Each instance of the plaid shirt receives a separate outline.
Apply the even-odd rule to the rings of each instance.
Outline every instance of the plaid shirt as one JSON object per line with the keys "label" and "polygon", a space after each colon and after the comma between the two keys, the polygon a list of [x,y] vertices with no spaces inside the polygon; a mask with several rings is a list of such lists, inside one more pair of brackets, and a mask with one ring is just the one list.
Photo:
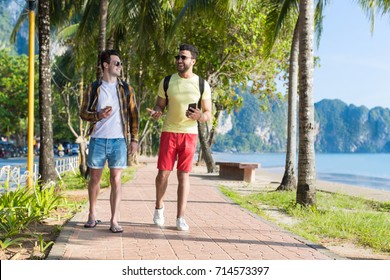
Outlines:
{"label": "plaid shirt", "polygon": [[[136,101],[135,96],[134,90],[129,84],[129,93],[130,91],[129,102],[131,104],[127,104],[127,100],[123,82],[119,78],[118,80],[117,91],[120,104],[120,109],[121,117],[125,138],[128,144],[129,144],[128,138],[129,140],[138,142],[139,120],[138,110]],[[100,87],[102,82],[103,81],[99,80],[95,96],[93,93],[93,84],[91,83],[86,90],[83,95],[82,103],[81,105],[80,116],[82,119],[91,123],[87,134],[90,136],[94,129],[96,124],[99,120],[97,116],[97,111],[96,109],[100,92]]]}

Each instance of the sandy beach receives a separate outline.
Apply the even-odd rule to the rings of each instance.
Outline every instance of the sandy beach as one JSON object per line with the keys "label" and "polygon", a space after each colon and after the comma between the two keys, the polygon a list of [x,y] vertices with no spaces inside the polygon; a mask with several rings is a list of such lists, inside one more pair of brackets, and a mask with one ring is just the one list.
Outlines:
{"label": "sandy beach", "polygon": [[[275,190],[279,185],[283,177],[283,173],[278,173],[269,171],[265,168],[259,168],[256,170],[255,181],[254,183],[246,183],[242,181],[223,180],[215,176],[219,174],[207,174],[206,166],[196,166],[194,165],[192,173],[201,174],[210,176],[210,179],[217,180],[227,186],[234,186],[242,193],[249,193],[258,190]],[[387,191],[353,185],[317,180],[317,185],[316,186],[317,190],[328,192],[339,193],[369,199],[385,202],[390,201],[390,191]]]}
{"label": "sandy beach", "polygon": [[[344,184],[332,182],[317,180],[317,190],[329,192],[340,193],[353,196],[385,202],[390,200],[390,191],[386,191],[353,185]],[[273,174],[269,172],[265,169],[258,169],[256,172],[256,184],[259,184],[261,186],[273,186],[277,187],[280,183],[283,176],[283,174]]]}

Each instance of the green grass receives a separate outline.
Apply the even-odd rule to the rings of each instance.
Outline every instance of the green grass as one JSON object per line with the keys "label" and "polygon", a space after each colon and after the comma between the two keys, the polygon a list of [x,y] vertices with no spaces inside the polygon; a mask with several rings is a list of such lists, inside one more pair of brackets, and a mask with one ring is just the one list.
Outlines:
{"label": "green grass", "polygon": [[[80,172],[77,172],[75,176],[72,171],[69,171],[62,175],[62,187],[66,189],[67,190],[74,190],[87,189],[88,187],[88,183],[89,179],[82,176],[81,176]],[[124,169],[122,173],[122,183],[124,183],[130,180],[134,177],[135,169],[134,167],[129,167],[125,169]],[[109,170],[108,168],[104,168],[101,181],[101,188],[106,188],[110,186],[109,175]]]}
{"label": "green grass", "polygon": [[328,193],[317,191],[317,203],[316,207],[305,208],[295,203],[296,192],[261,192],[248,195],[242,196],[226,187],[221,187],[221,191],[233,201],[244,208],[259,215],[272,220],[263,209],[265,205],[276,207],[286,214],[294,218],[298,222],[289,225],[279,224],[281,226],[305,238],[314,242],[320,242],[324,239],[341,239],[348,240],[356,244],[369,247],[377,251],[390,253],[390,203],[367,200],[362,198],[358,198],[336,193]]}

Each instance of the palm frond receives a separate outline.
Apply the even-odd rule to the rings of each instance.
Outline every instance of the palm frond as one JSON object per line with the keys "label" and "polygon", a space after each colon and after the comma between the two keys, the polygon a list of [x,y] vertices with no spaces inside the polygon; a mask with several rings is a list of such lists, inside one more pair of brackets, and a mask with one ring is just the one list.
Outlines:
{"label": "palm frond", "polygon": [[315,30],[316,44],[318,49],[320,45],[320,40],[322,35],[323,27],[323,21],[324,17],[323,15],[324,7],[327,3],[327,0],[318,0],[318,1],[315,8]]}
{"label": "palm frond", "polygon": [[21,27],[21,26],[26,19],[29,15],[28,3],[26,3],[17,20],[10,36],[10,42],[11,44],[15,44],[16,42],[16,38],[17,34]]}
{"label": "palm frond", "polygon": [[56,38],[61,41],[61,40],[64,41],[72,38],[76,35],[79,25],[80,24],[73,24],[71,25],[66,27],[61,30],[56,34]]}
{"label": "palm frond", "polygon": [[292,16],[295,21],[297,20],[298,16],[298,0],[282,0],[274,1],[270,0],[265,4],[268,10],[266,17],[267,26],[266,29],[266,38],[264,47],[265,55],[267,56],[270,54],[274,44],[282,28],[289,18]]}
{"label": "palm frond", "polygon": [[175,20],[167,37],[168,41],[172,40],[173,36],[179,25],[183,20],[183,19],[186,16],[192,17],[198,14],[212,13],[210,18],[217,16],[226,15],[229,11],[237,9],[246,4],[249,0],[187,0],[184,4],[176,17]]}
{"label": "palm frond", "polygon": [[371,24],[371,33],[375,32],[374,31],[375,25],[375,14],[381,14],[381,16],[384,16],[389,14],[390,10],[390,1],[388,0],[355,0],[356,3],[360,5],[362,9],[365,13]]}

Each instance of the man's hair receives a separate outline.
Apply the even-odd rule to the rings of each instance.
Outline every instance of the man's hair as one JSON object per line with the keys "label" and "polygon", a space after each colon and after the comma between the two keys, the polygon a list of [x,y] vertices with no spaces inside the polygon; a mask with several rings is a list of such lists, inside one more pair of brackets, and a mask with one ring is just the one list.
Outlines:
{"label": "man's hair", "polygon": [[100,60],[102,71],[104,71],[104,68],[103,63],[105,62],[109,64],[110,64],[110,56],[113,55],[120,57],[120,55],[118,51],[111,49],[110,50],[106,50],[102,52],[101,52],[100,56]]}
{"label": "man's hair", "polygon": [[179,51],[182,51],[187,50],[191,52],[191,54],[194,59],[198,59],[197,58],[199,54],[198,50],[193,45],[187,44],[180,44],[179,49]]}

